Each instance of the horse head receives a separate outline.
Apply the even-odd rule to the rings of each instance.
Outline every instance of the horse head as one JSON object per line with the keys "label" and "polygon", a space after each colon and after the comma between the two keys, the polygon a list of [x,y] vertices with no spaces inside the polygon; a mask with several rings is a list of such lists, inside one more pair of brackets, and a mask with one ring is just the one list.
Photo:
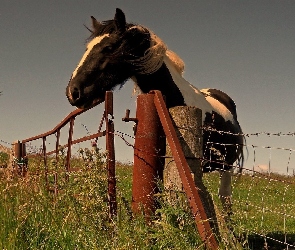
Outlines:
{"label": "horse head", "polygon": [[111,90],[118,85],[123,85],[130,76],[134,75],[134,71],[140,67],[138,63],[144,56],[146,51],[150,48],[151,43],[150,32],[142,26],[126,23],[125,15],[120,9],[116,9],[115,19],[101,22],[92,17],[92,24],[91,35],[85,52],[81,60],[73,73],[66,90],[67,97],[71,105],[81,108],[86,108],[95,103],[104,101],[104,95],[106,91]]}

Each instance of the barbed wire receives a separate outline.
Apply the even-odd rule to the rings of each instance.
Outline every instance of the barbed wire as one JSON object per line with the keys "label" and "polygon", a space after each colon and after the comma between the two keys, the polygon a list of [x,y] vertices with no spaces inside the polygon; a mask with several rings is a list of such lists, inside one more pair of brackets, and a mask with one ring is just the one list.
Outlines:
{"label": "barbed wire", "polygon": [[[211,146],[214,144],[216,145],[229,146],[229,145],[237,147],[239,146],[243,146],[247,148],[253,148],[254,150],[254,162],[255,160],[255,149],[259,148],[273,150],[279,150],[290,151],[288,159],[287,168],[288,170],[294,168],[290,168],[290,164],[291,158],[292,153],[295,152],[295,149],[291,148],[278,147],[268,146],[261,146],[250,144],[252,145],[242,144],[238,144],[220,143],[207,141],[206,144],[210,144]],[[133,143],[129,142],[126,138],[127,137],[130,139],[134,140],[135,139],[134,135],[127,134],[127,133],[116,130],[113,134],[121,138],[127,146],[131,147],[134,149],[136,149]],[[42,145],[39,146],[39,147],[31,145],[32,144],[28,143],[28,151],[32,151],[29,153],[41,151]],[[154,151],[152,150],[149,152],[145,152],[148,154],[154,154],[155,156],[159,156],[155,153],[151,153],[153,152],[157,152],[157,149],[154,149]],[[274,135],[289,135],[293,136],[295,133],[291,133],[285,134],[281,133],[277,133]],[[0,140],[0,142],[5,143],[10,146],[13,145],[2,140]],[[244,168],[244,170],[255,172],[254,169],[248,169]],[[236,164],[228,167],[237,168]],[[206,161],[210,161],[210,159],[200,159]],[[256,135],[259,133],[253,133],[250,135]],[[269,133],[261,132],[269,135],[271,134]],[[82,125],[85,129],[86,126],[82,124]],[[89,133],[88,129],[87,131],[87,135]],[[217,132],[221,132],[223,131],[219,131]],[[259,172],[257,171],[257,173],[261,173]],[[50,145],[50,142],[46,142],[49,143]],[[164,157],[166,156],[161,156]]]}
{"label": "barbed wire", "polygon": [[0,139],[0,143],[3,144],[9,145],[11,147],[13,144]]}
{"label": "barbed wire", "polygon": [[[288,133],[280,132],[275,133],[260,131],[262,132],[246,133],[233,133],[228,131],[224,131],[218,130],[214,128],[206,126],[202,126],[201,129],[204,131],[208,131],[215,132],[221,134],[225,134],[237,136],[243,136],[248,137],[255,136],[257,137],[263,135],[270,136],[268,137],[275,136],[290,136],[294,137],[295,136],[295,132],[286,132]],[[126,133],[116,130],[115,132],[122,135],[135,139],[135,136],[132,136]],[[1,139],[0,138],[0,143],[3,144],[10,145],[8,146],[13,146],[13,143],[8,142]],[[88,135],[90,133],[86,125],[81,123],[85,130]],[[276,150],[277,149],[290,150],[295,151],[295,149],[284,148],[280,147],[276,147]],[[252,145],[247,145],[243,144],[243,146],[259,147],[260,146]],[[99,132],[103,124],[101,124],[104,119],[101,120],[99,127]],[[262,148],[275,148],[275,147],[266,146],[262,146]],[[219,143],[222,145],[228,145],[230,144]]]}
{"label": "barbed wire", "polygon": [[135,136],[130,135],[126,133],[116,130],[115,129],[115,133],[117,133],[123,136],[126,136],[132,139],[135,139]]}
{"label": "barbed wire", "polygon": [[258,136],[265,135],[270,137],[273,136],[295,136],[295,132],[286,132],[288,133],[280,132],[275,133],[260,131],[262,132],[246,133],[234,133],[227,131],[218,130],[214,128],[206,126],[202,126],[201,128],[203,131],[207,131],[216,132],[220,134],[227,134],[237,136],[243,136],[247,137],[254,136]]}
{"label": "barbed wire", "polygon": [[[290,168],[291,155],[295,150],[294,148],[276,147],[270,146],[261,146],[250,144],[252,145],[242,144],[235,144],[223,143],[211,142],[209,141],[205,143],[211,145],[233,146],[238,147],[238,146],[242,146],[248,148],[253,148],[254,152],[254,162],[255,160],[255,149],[259,148],[273,150],[282,150],[291,152],[289,154],[287,166],[288,169],[292,169],[294,168]],[[122,139],[126,145],[135,149],[134,143],[129,141],[125,138],[127,137],[130,139],[134,140],[135,136],[126,133],[118,130],[115,130],[114,134]],[[264,134],[270,136],[270,135],[281,136],[295,136],[295,131],[294,133],[288,132],[290,133],[273,133],[273,134],[265,132],[260,132],[262,133],[242,134],[245,135],[259,135]],[[41,144],[39,147],[31,145],[29,142],[28,145],[29,151],[33,152],[37,152],[41,150],[42,146]],[[233,134],[231,133],[222,131],[218,131],[214,129],[210,128],[210,130],[220,133]],[[1,143],[4,143],[10,146],[14,145],[13,144],[0,140]],[[148,154],[153,154],[157,156],[156,154],[151,152],[153,152],[157,152],[157,149],[154,149],[154,151],[150,152],[145,152]],[[81,125],[86,129],[87,129],[87,134],[89,134],[89,130],[87,128],[84,124]],[[247,169],[248,171],[252,171],[254,174],[254,169]],[[236,165],[232,165],[234,166],[228,166],[236,169]],[[203,160],[210,161],[210,159],[200,159]],[[46,143],[50,144],[50,141]],[[234,134],[237,135],[242,135],[240,134]],[[244,170],[246,170],[245,167]]]}
{"label": "barbed wire", "polygon": [[[120,131],[115,131],[114,135],[118,136],[120,138],[124,141],[127,146],[132,147],[132,148],[150,155],[153,156],[161,158],[167,158],[166,156],[160,156],[155,153],[150,152],[152,151],[147,151],[140,149],[136,148],[134,144],[128,141],[125,137],[125,136],[130,138],[135,139],[135,137]],[[294,185],[295,183],[290,181],[290,182],[283,180],[278,177],[273,176],[269,176],[269,174],[266,174],[250,168],[243,167],[242,170],[243,168],[244,173],[250,173],[262,176],[263,177],[272,181],[279,181],[288,184]],[[211,159],[207,159],[202,157],[200,158],[196,157],[196,159],[198,159],[204,162],[221,163]],[[241,167],[234,164],[228,164],[224,162],[222,165],[228,167],[235,169],[239,169]],[[267,149],[271,149],[273,147],[267,146],[262,146],[248,145],[254,148],[258,148],[258,147]],[[276,149],[287,150],[291,152],[295,152],[295,149],[291,149],[276,147],[273,148]],[[232,145],[236,146],[240,144],[227,144],[217,143],[225,146],[228,145]],[[219,170],[224,171],[222,168]],[[172,158],[173,157],[168,157],[168,158]],[[157,153],[157,149],[153,149],[156,150]],[[290,160],[289,158],[288,163]],[[246,146],[248,146],[247,145],[243,145]]]}
{"label": "barbed wire", "polygon": [[[288,247],[295,247],[295,243],[293,244],[287,243],[289,242],[284,242],[280,240],[274,238],[264,234],[259,233],[248,228],[244,227],[243,226],[239,224],[238,226],[245,231],[249,231],[247,232],[254,234],[263,238],[266,239],[272,240],[280,244],[284,245]],[[267,245],[262,249],[269,249]],[[288,248],[283,248],[286,249],[290,249]]]}
{"label": "barbed wire", "polygon": [[[284,211],[280,211],[278,207],[272,208],[267,206],[263,206],[263,208],[260,206],[256,204],[254,204],[248,201],[241,201],[237,199],[235,199],[235,203],[242,205],[247,204],[245,205],[250,206],[256,209],[256,211],[262,211],[262,209],[264,213],[271,212],[289,218],[295,219],[295,216],[292,214],[288,214]],[[276,203],[275,205],[277,205]]]}
{"label": "barbed wire", "polygon": [[[291,152],[295,152],[295,148],[291,148],[279,147],[268,146],[248,144],[243,144],[225,143],[221,143],[217,142],[207,141],[206,144],[208,144],[212,145],[212,144],[216,145],[227,146],[235,146],[235,147],[239,146],[243,146],[249,148],[258,148],[267,149],[282,150]],[[126,142],[127,146],[132,146],[134,149],[134,145],[126,140],[124,136],[128,137],[132,139],[135,139],[135,136],[132,136],[126,133],[116,130],[114,134],[118,136]]]}

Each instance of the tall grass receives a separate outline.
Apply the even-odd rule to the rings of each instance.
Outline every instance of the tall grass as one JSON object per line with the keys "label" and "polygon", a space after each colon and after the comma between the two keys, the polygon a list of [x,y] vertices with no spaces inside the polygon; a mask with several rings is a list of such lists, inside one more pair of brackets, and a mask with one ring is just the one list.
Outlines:
{"label": "tall grass", "polygon": [[[4,152],[0,152],[0,167],[6,167],[9,160],[9,156],[8,154]],[[1,144],[0,146],[1,148]]]}
{"label": "tall grass", "polygon": [[[157,211],[152,223],[146,224],[143,216],[131,217],[131,203],[132,165],[117,163],[117,189],[118,215],[110,221],[109,216],[107,198],[107,177],[105,159],[105,155],[98,150],[94,152],[88,149],[79,150],[79,157],[72,158],[72,167],[79,167],[82,171],[70,172],[69,181],[65,182],[64,174],[61,170],[64,166],[64,153],[62,152],[58,163],[53,159],[48,159],[49,174],[47,183],[45,181],[42,160],[37,158],[29,160],[30,175],[26,178],[0,179],[0,249],[164,249],[204,249],[193,219],[187,206],[181,202],[176,206],[169,205],[164,194],[158,196],[161,207]],[[283,221],[284,216],[272,211],[283,211],[288,215],[295,214],[295,209],[293,198],[295,187],[291,185],[287,186],[282,182],[245,175],[236,183],[233,196],[234,202],[232,221],[232,227],[235,235],[243,244],[246,249],[262,249],[265,243],[263,238],[257,234],[274,237],[283,241],[288,237],[288,242],[295,242],[295,220],[292,216]],[[217,195],[219,176],[215,174],[209,174],[204,177],[205,183],[212,194],[217,207],[221,210]],[[58,172],[58,187],[60,191],[57,196],[47,190],[47,185],[54,186],[53,170]],[[282,249],[286,246],[271,242],[276,249]],[[225,245],[220,249],[228,249]],[[288,230],[287,235],[284,230]]]}
{"label": "tall grass", "polygon": [[[269,249],[287,249],[285,245],[279,242],[285,242],[295,246],[295,204],[294,200],[295,186],[295,177],[286,176],[274,174],[253,174],[248,173],[241,176],[235,176],[233,179],[233,214],[231,218],[231,225],[237,238],[249,249]],[[221,208],[217,194],[219,179],[219,175],[216,174],[204,175],[204,181],[213,197],[216,204]]]}
{"label": "tall grass", "polygon": [[[44,179],[44,172],[40,170],[42,161],[38,159],[30,160],[29,167],[32,171],[26,179],[15,178],[10,180],[2,179],[0,183],[0,249],[194,249],[201,244],[194,222],[189,213],[180,208],[163,207],[157,213],[152,224],[147,225],[142,215],[131,219],[131,188],[132,166],[124,164],[117,163],[117,178],[118,216],[109,221],[107,197],[107,186],[104,156],[98,151],[89,158],[88,150],[80,152],[80,157],[72,160],[72,167],[79,166],[83,170],[70,173],[68,184],[63,181],[63,174],[59,175],[59,192],[58,197],[48,191]],[[56,169],[56,161],[48,159],[49,171]],[[53,177],[49,176],[49,185],[53,185]],[[63,164],[63,154],[60,158],[60,169]]]}

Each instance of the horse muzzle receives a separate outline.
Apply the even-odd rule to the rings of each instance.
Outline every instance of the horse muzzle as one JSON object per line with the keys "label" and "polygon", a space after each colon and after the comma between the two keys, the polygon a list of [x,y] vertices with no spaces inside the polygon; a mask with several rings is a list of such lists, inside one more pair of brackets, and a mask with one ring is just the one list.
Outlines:
{"label": "horse muzzle", "polygon": [[92,95],[93,93],[91,86],[88,90],[84,88],[82,89],[77,86],[73,85],[74,84],[69,84],[66,89],[66,95],[70,104],[73,106],[76,106],[77,108],[84,109],[89,108],[98,104],[104,101],[104,98],[96,98]]}

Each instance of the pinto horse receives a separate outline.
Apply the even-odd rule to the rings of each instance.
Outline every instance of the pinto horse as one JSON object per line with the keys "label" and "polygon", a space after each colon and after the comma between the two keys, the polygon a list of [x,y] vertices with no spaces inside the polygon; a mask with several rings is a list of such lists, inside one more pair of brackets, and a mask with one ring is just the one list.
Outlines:
{"label": "pinto horse", "polygon": [[152,90],[159,90],[165,95],[167,108],[178,106],[194,106],[202,109],[203,125],[203,150],[204,160],[202,166],[204,172],[219,171],[221,175],[219,194],[223,204],[231,199],[231,172],[234,162],[240,162],[240,168],[243,160],[243,137],[241,128],[237,119],[236,106],[233,100],[222,91],[214,89],[198,89],[183,78],[184,63],[174,52],[170,51],[162,40],[151,31],[143,26],[126,22],[125,14],[120,9],[116,9],[115,18],[111,20],[99,22],[92,16],[92,27],[88,45],[82,58],[72,75],[66,90],[66,94],[70,104],[82,108],[87,108],[95,103],[104,101],[105,92],[113,89],[118,85],[123,85],[130,77],[142,93],[147,93]]}

